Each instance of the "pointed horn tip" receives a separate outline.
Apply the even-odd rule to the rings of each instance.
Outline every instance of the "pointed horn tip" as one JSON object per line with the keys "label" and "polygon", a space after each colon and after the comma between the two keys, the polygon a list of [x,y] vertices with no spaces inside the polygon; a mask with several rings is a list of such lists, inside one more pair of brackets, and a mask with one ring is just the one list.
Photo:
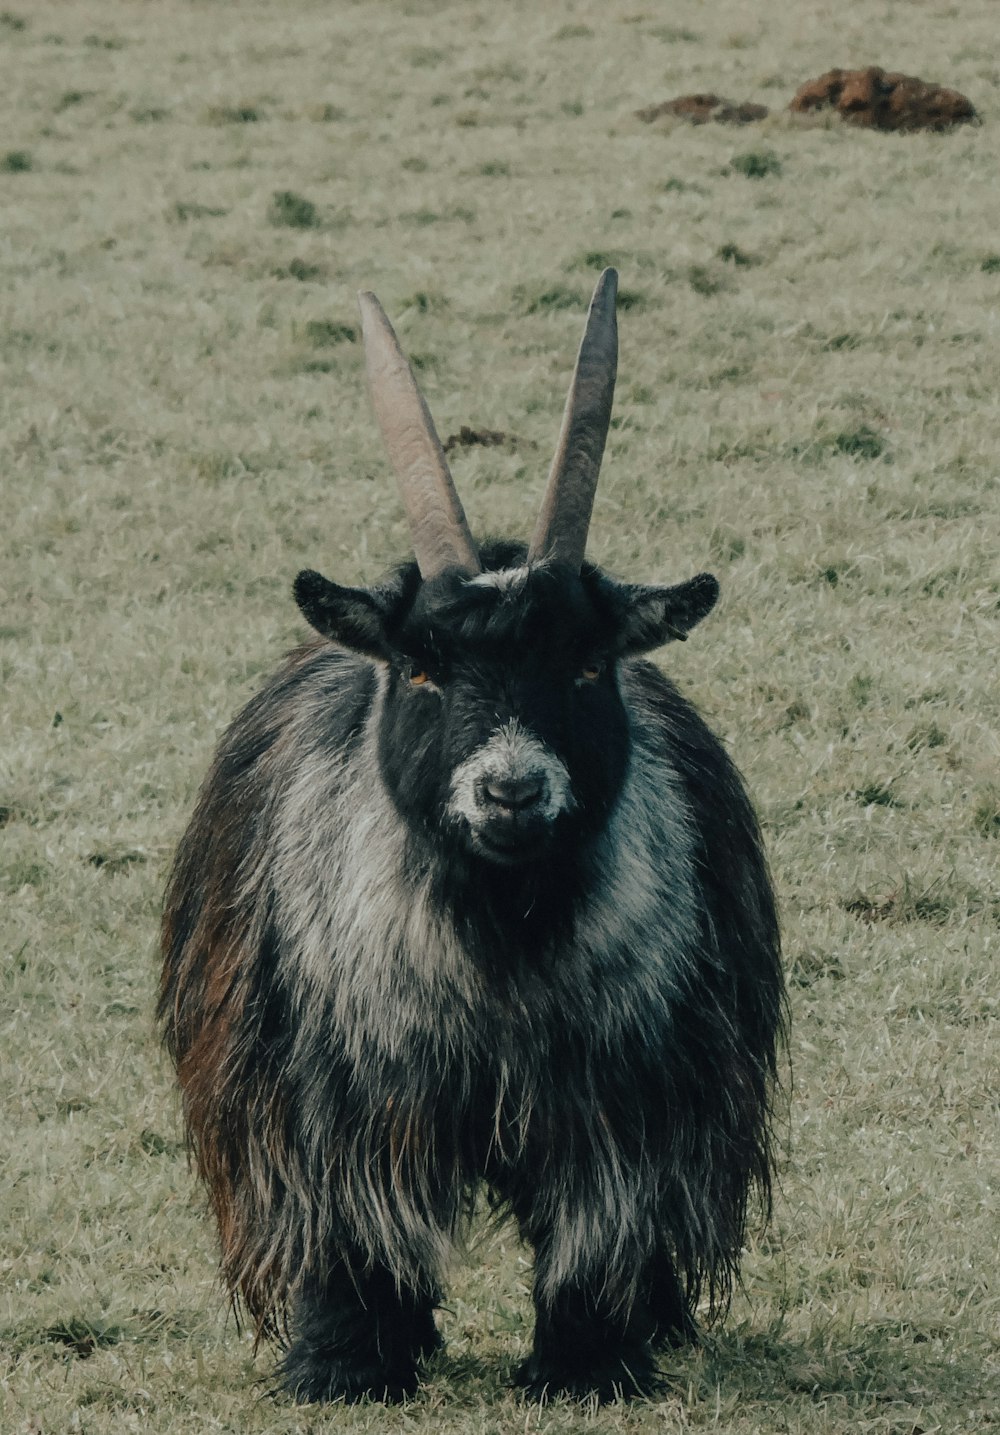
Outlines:
{"label": "pointed horn tip", "polygon": [[619,275],[617,269],[610,267],[606,267],[599,276],[594,292],[593,298],[594,302],[600,297],[615,297],[617,293]]}
{"label": "pointed horn tip", "polygon": [[372,291],[360,290],[357,294],[357,303],[363,325],[373,319],[386,320],[385,312],[376,294]]}

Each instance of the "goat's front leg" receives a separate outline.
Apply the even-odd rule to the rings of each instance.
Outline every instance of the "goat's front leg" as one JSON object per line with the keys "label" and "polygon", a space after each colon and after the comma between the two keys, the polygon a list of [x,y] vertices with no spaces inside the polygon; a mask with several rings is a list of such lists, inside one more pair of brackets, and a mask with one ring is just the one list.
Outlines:
{"label": "goat's front leg", "polygon": [[305,1280],[293,1311],[291,1343],[279,1367],[280,1384],[298,1401],[355,1402],[366,1398],[386,1402],[395,1402],[414,1393],[418,1383],[418,1363],[442,1344],[432,1314],[439,1295],[429,1284],[427,1294],[399,1288],[390,1271],[384,1268],[355,1271],[340,1262],[324,1280]]}
{"label": "goat's front leg", "polygon": [[536,1269],[535,1326],[532,1352],[519,1368],[515,1380],[529,1399],[542,1401],[561,1393],[580,1399],[595,1395],[600,1404],[656,1392],[658,1381],[651,1346],[656,1326],[645,1301],[640,1299],[624,1310],[596,1290],[596,1283],[565,1284],[551,1299],[538,1296],[544,1285]]}
{"label": "goat's front leg", "polygon": [[692,1311],[694,1299],[690,1292],[686,1292],[677,1274],[674,1262],[666,1249],[660,1247],[646,1268],[643,1292],[652,1327],[651,1338],[654,1346],[677,1348],[698,1342],[698,1329]]}

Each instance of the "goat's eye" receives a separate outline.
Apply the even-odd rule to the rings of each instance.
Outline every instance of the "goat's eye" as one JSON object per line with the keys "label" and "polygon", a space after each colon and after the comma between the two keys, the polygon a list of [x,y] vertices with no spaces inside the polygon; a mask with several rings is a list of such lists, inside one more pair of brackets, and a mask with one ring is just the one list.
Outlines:
{"label": "goat's eye", "polygon": [[598,661],[592,661],[583,665],[579,675],[581,679],[587,682],[594,682],[600,677],[604,670],[604,664]]}
{"label": "goat's eye", "polygon": [[415,667],[410,670],[409,677],[409,681],[411,685],[417,687],[425,685],[430,681],[428,671]]}

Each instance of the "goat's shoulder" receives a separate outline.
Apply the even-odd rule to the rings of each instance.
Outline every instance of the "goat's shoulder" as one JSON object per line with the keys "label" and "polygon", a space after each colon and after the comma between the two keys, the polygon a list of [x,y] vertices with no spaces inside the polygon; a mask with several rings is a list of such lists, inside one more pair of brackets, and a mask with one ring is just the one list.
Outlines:
{"label": "goat's shoulder", "polygon": [[748,858],[762,869],[758,822],[741,773],[723,743],[693,705],[664,674],[648,661],[627,664],[622,678],[632,720],[634,763],[652,777],[658,767],[667,766],[697,834],[703,861],[725,865]]}
{"label": "goat's shoulder", "polygon": [[224,734],[219,746],[217,762],[242,772],[259,767],[262,760],[284,759],[292,762],[306,750],[330,745],[339,750],[349,749],[362,730],[376,690],[377,676],[374,664],[327,641],[317,640],[296,648],[243,707]]}
{"label": "goat's shoulder", "polygon": [[685,697],[671,680],[649,661],[631,661],[623,667],[623,689],[630,715],[634,743],[641,754],[646,753],[655,761],[666,762],[678,776],[689,798],[697,803],[713,790],[722,792],[734,785],[743,794],[742,780],[723,743],[690,700]]}

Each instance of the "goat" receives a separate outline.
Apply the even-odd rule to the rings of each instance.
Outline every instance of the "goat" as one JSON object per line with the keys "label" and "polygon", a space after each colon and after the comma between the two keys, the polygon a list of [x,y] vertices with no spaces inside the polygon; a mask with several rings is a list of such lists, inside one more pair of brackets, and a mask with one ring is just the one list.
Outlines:
{"label": "goat", "polygon": [[482,1187],[534,1250],[534,1345],[515,1376],[530,1398],[639,1395],[655,1389],[657,1349],[695,1339],[699,1301],[712,1319],[728,1303],[753,1192],[769,1207],[773,1161],[772,1114],[784,1004],[775,904],[757,823],[737,770],[700,716],[644,654],[686,635],[715,606],[719,584],[707,573],[670,587],[621,583],[585,559],[587,531],[610,418],[617,363],[616,273],[606,269],[596,286],[532,543],[473,541],[427,408],[389,322],[373,294],[359,296],[372,404],[403,494],[415,554],[374,587],[342,587],[308,570],[293,585],[299,609],[318,635],[292,653],[225,733],[176,857],[164,908],[159,1019],[180,1080],[187,1133],[218,1224],[223,1282],[258,1334],[283,1343],[280,1382],[298,1400],[400,1399],[417,1389],[421,1362],[441,1344],[434,1316],[446,1260]]}

